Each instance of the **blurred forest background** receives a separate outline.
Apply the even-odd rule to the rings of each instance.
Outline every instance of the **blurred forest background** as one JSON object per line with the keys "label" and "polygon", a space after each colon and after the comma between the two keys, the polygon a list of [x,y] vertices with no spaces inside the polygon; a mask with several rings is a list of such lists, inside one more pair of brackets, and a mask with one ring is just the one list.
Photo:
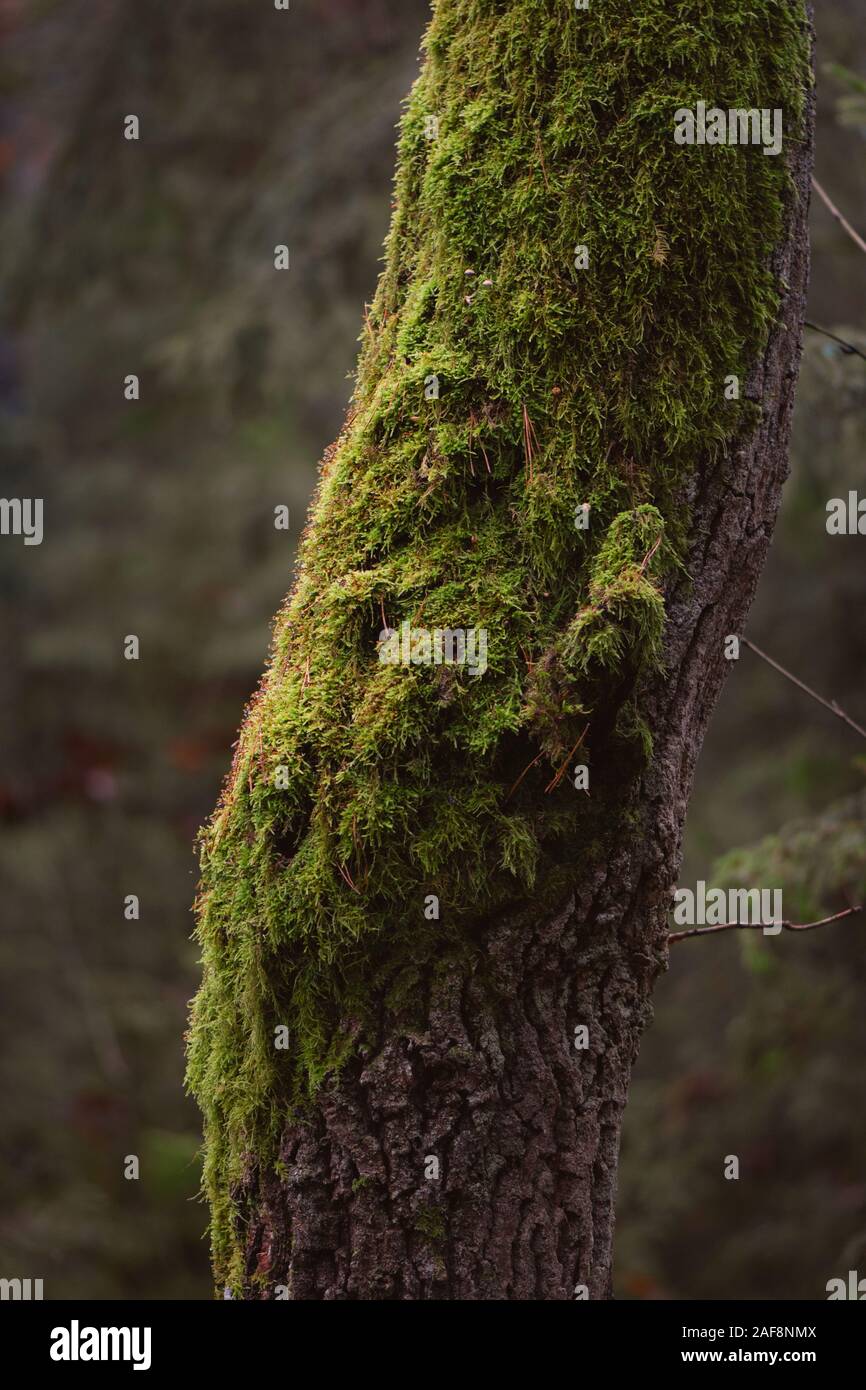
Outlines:
{"label": "blurred forest background", "polygon": [[[0,871],[3,931],[0,940],[0,1275],[44,1278],[46,1298],[209,1298],[206,1210],[197,1199],[198,1112],[183,1095],[183,1030],[198,971],[189,910],[195,886],[194,832],[213,806],[244,706],[263,668],[272,617],[291,583],[294,551],[322,452],[342,423],[364,303],[372,297],[389,211],[396,117],[415,72],[427,0],[293,0],[289,14],[259,0],[0,0],[0,286],[0,437],[3,495],[45,498],[45,542],[37,548],[7,537],[0,547]],[[637,1069],[623,1147],[616,1288],[618,1298],[824,1298],[827,1279],[866,1266],[866,920],[854,918],[803,937],[732,934],[675,947]],[[728,683],[700,763],[681,878],[783,887],[787,914],[806,920],[866,898],[866,744],[746,650]],[[861,538],[826,535],[826,500],[865,486],[866,362],[809,332],[783,516],[748,632],[758,644],[865,723],[866,575]],[[861,0],[822,0],[818,7],[819,121],[817,176],[856,227],[866,231],[866,36]],[[866,259],[816,199],[811,319],[866,349]],[[291,272],[274,273],[273,246],[291,247]],[[141,376],[141,401],[123,399],[126,374]],[[141,660],[123,660],[123,637],[140,636]],[[290,533],[273,528],[277,504],[291,507]],[[123,1179],[127,1154],[141,1157],[141,1181]],[[142,122],[138,143],[121,138],[128,113]],[[725,1155],[740,1156],[740,1181],[723,1179]],[[125,895],[140,895],[141,920],[124,919]]]}

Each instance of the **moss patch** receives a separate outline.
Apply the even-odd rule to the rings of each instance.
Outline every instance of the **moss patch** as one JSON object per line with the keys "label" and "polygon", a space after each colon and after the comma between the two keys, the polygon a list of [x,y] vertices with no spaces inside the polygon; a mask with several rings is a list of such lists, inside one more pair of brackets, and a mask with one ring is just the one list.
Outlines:
{"label": "moss patch", "polygon": [[[365,325],[352,414],[325,461],[294,589],[277,621],[269,670],[248,711],[218,811],[203,834],[198,920],[205,972],[193,1013],[188,1078],[206,1116],[206,1186],[212,1202],[216,1268],[222,1278],[238,1254],[232,1206],[253,1157],[272,1162],[285,1116],[348,1058],[369,1029],[371,1006],[409,1016],[428,963],[449,951],[484,951],[479,925],[496,906],[547,889],[603,851],[597,817],[587,830],[587,799],[561,774],[572,749],[591,762],[601,719],[619,771],[614,805],[628,806],[628,782],[649,752],[633,693],[641,671],[658,661],[664,624],[663,578],[682,558],[689,519],[684,495],[695,466],[746,426],[745,403],[724,401],[724,377],[747,372],[766,340],[778,299],[767,256],[779,236],[787,179],[783,161],[754,148],[674,146],[673,111],[702,99],[721,106],[784,108],[788,140],[797,133],[808,52],[801,0],[729,0],[728,4],[606,0],[583,12],[544,0],[439,0],[425,42],[426,60],[402,118],[394,214],[383,275]],[[462,665],[387,665],[380,660],[379,633],[407,622],[418,628],[487,630],[487,670],[474,677]],[[289,1028],[289,1049],[274,1047],[277,1026]],[[439,897],[439,919],[424,916],[429,894]],[[589,268],[576,268],[577,246],[588,247]],[[589,528],[576,523],[588,503]]]}

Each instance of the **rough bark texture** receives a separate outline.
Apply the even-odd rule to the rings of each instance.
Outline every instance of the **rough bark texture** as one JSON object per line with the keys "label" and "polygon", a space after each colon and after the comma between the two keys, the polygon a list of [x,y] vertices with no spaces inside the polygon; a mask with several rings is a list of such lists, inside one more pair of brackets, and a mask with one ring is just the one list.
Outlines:
{"label": "rough bark texture", "polygon": [[[695,767],[709,718],[729,668],[723,652],[725,635],[742,632],[770,541],[784,480],[807,289],[812,110],[806,138],[790,160],[793,189],[774,266],[786,290],[776,327],[745,391],[761,409],[760,425],[719,464],[705,459],[694,478],[693,537],[687,573],[666,595],[665,678],[654,680],[644,696],[656,749],[639,794],[640,833],[628,834],[606,865],[549,919],[490,921],[485,930],[487,962],[504,1008],[491,1009],[490,994],[457,964],[429,985],[426,1029],[382,1038],[367,1058],[354,1060],[321,1094],[313,1120],[288,1127],[279,1144],[285,1177],[253,1178],[243,1197],[253,1215],[247,1240],[247,1269],[269,1296],[282,1283],[291,1299],[572,1299],[581,1285],[592,1299],[611,1297],[611,1261],[619,1136],[632,1067],[649,1013],[652,984],[666,962],[667,915],[680,861],[681,834]],[[439,1158],[440,1179],[418,1182],[428,1155]],[[575,1048],[575,1027],[588,1026],[589,1048]]]}
{"label": "rough bark texture", "polygon": [[[211,839],[213,869],[201,906],[210,953],[196,1034],[193,1081],[210,1115],[211,1195],[219,1203],[217,1275],[230,1269],[232,1295],[296,1300],[565,1300],[610,1297],[617,1150],[632,1064],[649,1014],[653,981],[666,962],[666,926],[697,753],[728,666],[723,638],[742,630],[771,537],[784,478],[806,290],[812,109],[787,158],[792,179],[776,249],[766,248],[782,296],[760,360],[753,361],[743,392],[753,402],[753,424],[724,450],[711,438],[680,487],[682,514],[689,519],[685,567],[664,588],[663,677],[647,662],[638,667],[636,706],[652,736],[652,757],[638,777],[624,774],[619,716],[636,671],[619,670],[592,713],[592,796],[579,845],[548,848],[544,860],[547,885],[560,869],[570,883],[554,911],[527,908],[527,894],[514,892],[514,906],[467,919],[464,935],[474,950],[447,948],[422,960],[409,1021],[400,1018],[373,971],[370,1007],[363,1028],[349,1008],[334,1035],[360,1041],[303,1112],[293,1108],[273,1153],[262,1158],[247,1145],[245,1123],[231,1122],[226,1095],[251,1056],[264,1057],[272,1022],[266,931],[255,921],[272,922],[263,896],[290,869],[297,842],[282,845],[284,860],[272,860],[255,781],[271,749],[262,748],[256,708],[248,724],[245,748]],[[334,485],[314,523],[321,535],[342,522],[346,506]],[[259,1055],[242,1017],[257,991],[264,992]],[[406,288],[395,269],[380,320],[398,319]],[[272,671],[270,694],[289,678],[297,656],[279,654]],[[454,6],[441,6],[454,34],[448,54],[461,53]],[[259,856],[246,871],[235,866],[248,843]],[[220,848],[225,826],[237,826],[230,851]],[[208,1066],[221,1040],[230,1062]],[[655,545],[631,576],[642,583]],[[393,348],[379,352],[384,371],[393,371]],[[251,885],[260,862],[265,866],[258,898]],[[531,795],[548,807],[543,778]],[[587,1028],[588,1047],[578,1047],[575,1029]],[[539,745],[529,739],[517,748],[522,756]],[[379,952],[390,948],[388,933],[377,938]],[[277,932],[286,899],[273,910]],[[236,958],[248,969],[235,983]],[[299,699],[306,698],[307,676],[302,673]]]}

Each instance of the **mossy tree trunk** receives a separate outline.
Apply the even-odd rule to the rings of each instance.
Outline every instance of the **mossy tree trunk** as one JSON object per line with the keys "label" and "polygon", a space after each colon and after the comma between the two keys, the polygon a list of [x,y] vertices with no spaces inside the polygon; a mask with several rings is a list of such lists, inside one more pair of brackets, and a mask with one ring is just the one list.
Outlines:
{"label": "mossy tree trunk", "polygon": [[[199,925],[205,975],[193,1012],[189,1080],[203,1107],[217,1287],[237,1297],[312,1299],[559,1299],[610,1296],[617,1151],[631,1068],[666,954],[666,925],[695,760],[726,670],[725,636],[741,631],[770,540],[783,479],[804,309],[811,130],[810,28],[803,0],[729,0],[693,24],[665,0],[607,0],[581,11],[553,0],[438,0],[402,128],[394,216],[383,277],[368,317],[353,410],[325,464],[294,590],[278,620],[270,669],[247,715],[221,804],[203,838]],[[674,111],[699,102],[785,112],[783,156],[752,146],[674,144]],[[487,633],[486,665],[436,662],[435,628]],[[409,665],[383,657],[405,622],[414,634]]]}

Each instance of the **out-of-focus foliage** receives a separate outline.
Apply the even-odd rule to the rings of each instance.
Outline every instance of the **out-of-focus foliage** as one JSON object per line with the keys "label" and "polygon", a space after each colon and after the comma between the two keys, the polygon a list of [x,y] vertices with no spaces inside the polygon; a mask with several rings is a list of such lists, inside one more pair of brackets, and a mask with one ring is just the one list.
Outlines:
{"label": "out-of-focus foliage", "polygon": [[[197,977],[189,911],[195,879],[192,836],[213,805],[243,708],[264,664],[270,619],[291,582],[292,555],[318,458],[342,419],[362,305],[372,294],[388,210],[396,121],[429,5],[423,0],[295,0],[287,14],[244,0],[6,0],[0,8],[0,286],[6,311],[0,331],[0,442],[4,494],[45,497],[44,545],[0,544],[0,792],[3,931],[0,940],[0,1274],[45,1278],[47,1297],[209,1297],[205,1210],[196,1202],[199,1113],[181,1094],[186,1004]],[[619,1296],[822,1294],[826,1278],[856,1266],[866,1207],[855,1155],[862,1152],[862,1025],[851,1012],[862,996],[863,928],[855,920],[800,939],[785,934],[762,947],[771,969],[749,968],[741,941],[726,937],[678,946],[637,1071],[621,1176]],[[749,631],[756,641],[863,720],[863,539],[825,536],[824,502],[862,484],[866,366],[813,335],[801,387],[790,494]],[[691,810],[684,884],[708,877],[718,855],[766,836],[794,817],[815,817],[862,785],[856,736],[745,652],[710,731]],[[820,205],[815,207],[812,318],[850,337],[866,326],[866,260]],[[852,91],[830,74],[821,77],[818,177],[853,223],[866,229],[861,130],[836,125],[836,101]],[[822,0],[817,12],[821,58],[866,78],[862,0]],[[275,294],[273,245],[290,244],[293,268]],[[121,389],[128,371],[141,374],[143,400],[131,408]],[[822,879],[820,907],[843,907],[842,885]],[[740,1183],[723,1182],[724,1153],[743,1157]],[[128,111],[143,120],[138,144],[119,138]],[[292,507],[292,532],[274,531],[273,506]],[[121,659],[125,634],[141,636],[141,661]],[[123,1180],[125,1155],[141,1157],[141,1181]],[[124,919],[123,898],[141,895],[141,921]]]}
{"label": "out-of-focus foliage", "polygon": [[843,95],[837,99],[837,116],[842,125],[853,127],[866,138],[866,79],[857,75],[841,64],[827,64],[827,73],[831,78],[835,78],[844,89]]}
{"label": "out-of-focus foliage", "polygon": [[[205,1209],[197,1203],[199,1114],[183,1093],[183,1029],[197,973],[190,909],[195,883],[194,834],[214,802],[240,716],[264,662],[271,616],[291,583],[294,551],[323,444],[339,428],[364,297],[371,295],[384,234],[400,97],[410,84],[427,4],[300,0],[288,14],[234,0],[150,0],[145,4],[70,1],[5,5],[0,101],[0,175],[5,193],[0,248],[6,314],[0,335],[0,427],[5,495],[45,498],[45,540],[39,548],[5,537],[0,548],[0,606],[5,648],[0,670],[0,873],[3,890],[2,976],[0,1273],[44,1278],[46,1297],[209,1296]],[[292,272],[274,275],[274,245],[292,246]],[[122,139],[123,116],[140,115],[141,141]],[[123,399],[127,372],[141,376],[141,402]],[[140,895],[141,920],[124,920],[124,897]],[[140,637],[140,661],[123,660],[123,638]],[[274,507],[290,506],[291,531],[274,529]],[[122,1177],[129,1153],[141,1158],[140,1182]]]}
{"label": "out-of-focus foliage", "polygon": [[[651,1077],[642,1069],[631,1096],[619,1217],[619,1288],[623,1296],[823,1299],[828,1279],[862,1266],[866,1253],[866,1110],[862,1103],[863,1064],[866,1057],[866,921],[854,917],[804,935],[739,932],[677,945],[671,969],[682,977],[671,983],[657,1017],[656,1053],[665,1052],[664,1070]],[[763,885],[782,888],[785,917],[803,923],[866,900],[866,792],[859,792],[819,816],[791,824],[749,850],[730,854],[717,865],[711,880],[720,886]],[[739,1157],[739,1179],[724,1178],[728,1155]],[[702,962],[682,957],[705,952]]]}

